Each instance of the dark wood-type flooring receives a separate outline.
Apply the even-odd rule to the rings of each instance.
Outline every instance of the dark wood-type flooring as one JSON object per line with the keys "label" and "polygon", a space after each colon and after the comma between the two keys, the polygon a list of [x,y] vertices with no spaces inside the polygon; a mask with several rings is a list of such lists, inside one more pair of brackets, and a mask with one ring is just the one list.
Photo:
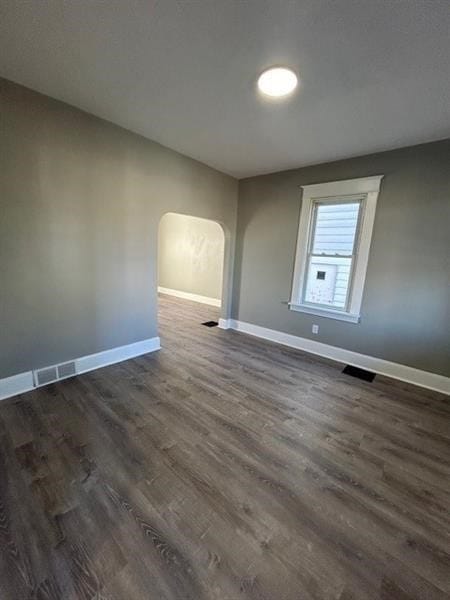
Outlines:
{"label": "dark wood-type flooring", "polygon": [[286,600],[335,599],[436,600],[450,597],[450,402],[444,396],[378,377],[371,384],[341,374],[342,366],[235,332],[203,327],[200,322],[219,317],[215,308],[162,296],[160,320],[163,347],[161,351],[43,388],[0,403],[0,600],[166,600]]}

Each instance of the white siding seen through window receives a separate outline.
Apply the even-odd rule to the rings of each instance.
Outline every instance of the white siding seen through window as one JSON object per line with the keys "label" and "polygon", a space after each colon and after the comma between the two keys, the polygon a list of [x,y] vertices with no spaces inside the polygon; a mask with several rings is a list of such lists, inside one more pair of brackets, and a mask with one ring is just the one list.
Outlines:
{"label": "white siding seen through window", "polygon": [[337,309],[346,309],[350,280],[361,202],[350,201],[346,202],[314,202],[313,230],[311,234],[310,248],[304,296],[304,302],[332,306]]}

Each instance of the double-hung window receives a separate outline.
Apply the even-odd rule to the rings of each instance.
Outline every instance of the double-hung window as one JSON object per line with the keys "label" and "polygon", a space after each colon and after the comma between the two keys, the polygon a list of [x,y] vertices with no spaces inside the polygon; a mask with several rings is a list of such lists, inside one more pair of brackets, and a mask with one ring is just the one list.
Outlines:
{"label": "double-hung window", "polygon": [[304,186],[290,308],[294,310],[359,323],[361,306],[378,194],[382,176]]}

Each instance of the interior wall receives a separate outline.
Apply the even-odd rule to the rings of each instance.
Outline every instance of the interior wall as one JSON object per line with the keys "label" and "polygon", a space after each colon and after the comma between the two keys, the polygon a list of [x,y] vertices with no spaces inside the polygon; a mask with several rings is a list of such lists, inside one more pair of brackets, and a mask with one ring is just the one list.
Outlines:
{"label": "interior wall", "polygon": [[[245,179],[239,182],[239,203],[233,311],[236,319],[450,377],[450,140],[304,168]],[[300,185],[312,184],[384,174],[378,202],[361,313],[361,322],[356,324],[290,311],[286,303],[290,299],[301,199]],[[319,323],[319,335],[312,335],[312,323]]]}
{"label": "interior wall", "polygon": [[158,261],[158,284],[163,287],[220,300],[222,296],[222,286],[224,251],[224,234],[220,225],[212,221],[191,216],[172,213],[167,213],[161,220],[159,228]]}
{"label": "interior wall", "polygon": [[157,262],[158,228],[162,215],[169,211],[189,214],[222,223],[226,234],[225,284],[222,316],[229,317],[238,189],[236,180],[209,167],[79,110],[3,79],[0,84],[0,378],[149,338],[157,336]]}

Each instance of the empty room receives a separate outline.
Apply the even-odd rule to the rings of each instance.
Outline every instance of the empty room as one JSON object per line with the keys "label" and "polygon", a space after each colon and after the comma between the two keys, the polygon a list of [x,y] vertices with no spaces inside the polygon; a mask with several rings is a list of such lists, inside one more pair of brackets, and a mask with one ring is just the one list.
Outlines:
{"label": "empty room", "polygon": [[0,8],[0,600],[450,600],[450,2],[439,0],[4,0]]}

